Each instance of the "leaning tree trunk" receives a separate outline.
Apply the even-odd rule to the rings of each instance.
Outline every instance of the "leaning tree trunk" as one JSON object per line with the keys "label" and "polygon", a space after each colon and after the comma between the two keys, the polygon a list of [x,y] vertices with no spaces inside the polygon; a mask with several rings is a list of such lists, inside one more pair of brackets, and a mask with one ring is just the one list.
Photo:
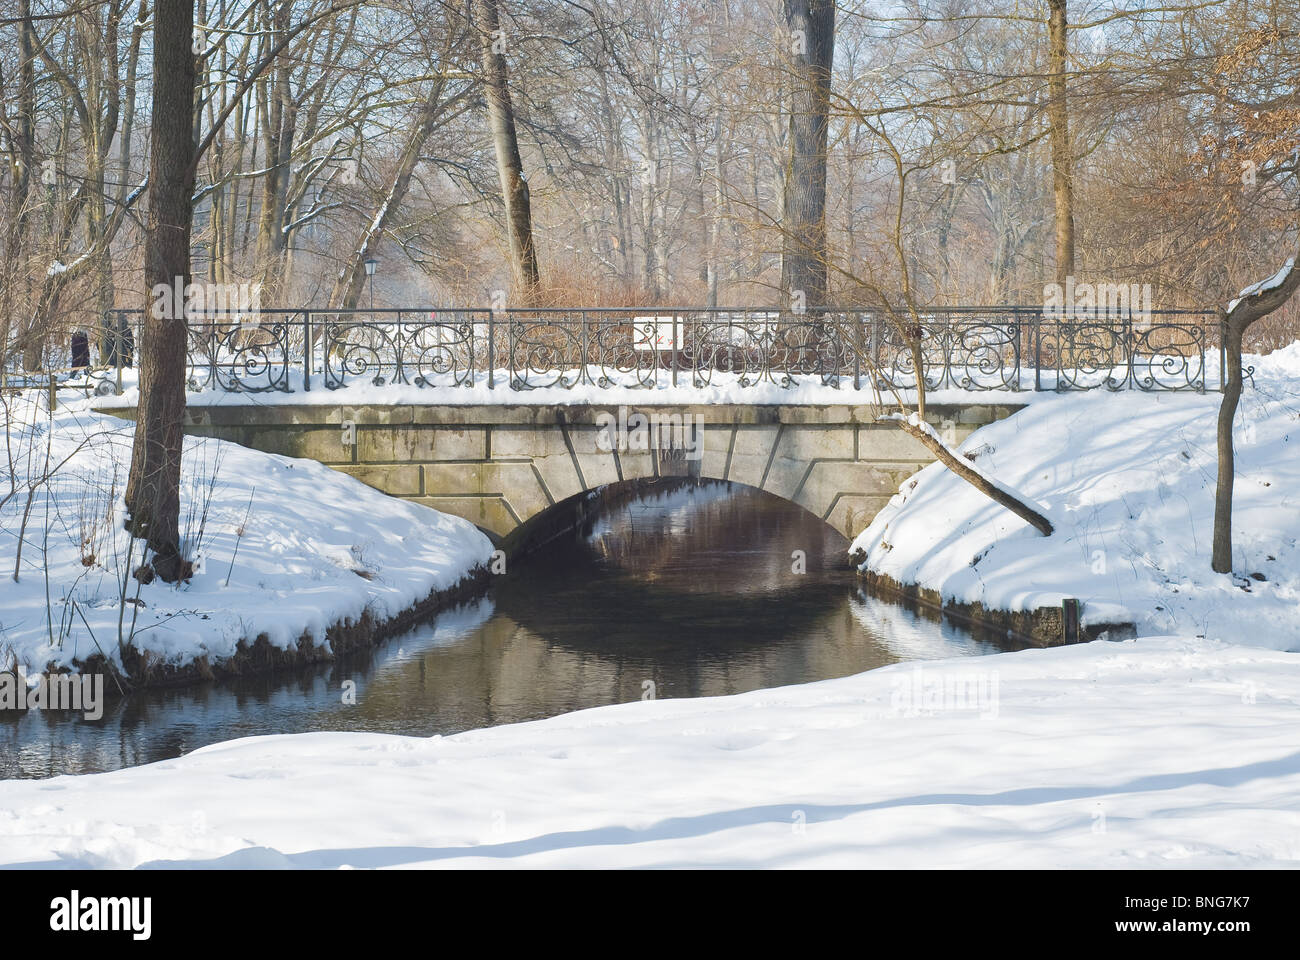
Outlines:
{"label": "leaning tree trunk", "polygon": [[194,22],[194,0],[159,0],[155,15],[153,54],[155,67],[150,154],[149,207],[145,239],[144,272],[147,293],[139,358],[140,390],[131,465],[126,491],[127,525],[134,535],[144,537],[154,554],[154,569],[163,580],[174,581],[185,575],[179,545],[179,489],[183,435],[187,332],[184,305],[153,294],[153,290],[182,288],[190,282],[190,245],[195,167],[194,161],[193,110],[196,72],[191,47]]}
{"label": "leaning tree trunk", "polygon": [[340,270],[328,302],[344,309],[356,308],[367,279],[364,262],[373,255],[390,219],[405,198],[422,153],[423,148],[440,115],[441,84],[438,84],[421,108],[419,121],[407,140],[388,189],[384,195],[379,210],[372,218],[362,238],[345,266]]}
{"label": "leaning tree trunk", "polygon": [[508,81],[508,70],[504,52],[504,35],[501,31],[497,0],[475,0],[479,31],[489,123],[494,144],[505,209],[513,275],[518,292],[529,299],[541,283],[533,236],[529,190],[518,146],[515,119]]}
{"label": "leaning tree trunk", "polygon": [[992,482],[951,450],[923,426],[899,418],[898,424],[903,431],[920,442],[935,455],[937,459],[963,480],[969,483],[986,496],[1024,520],[1045,536],[1050,536],[1054,529],[1049,519],[1034,506],[1018,498],[1003,488]]}
{"label": "leaning tree trunk", "polygon": [[790,153],[783,199],[783,223],[782,290],[787,297],[793,297],[802,290],[804,304],[824,306],[827,293],[827,237],[825,213],[826,201],[828,126],[835,24],[835,0],[784,0],[784,12],[791,39],[792,92],[789,127]]}
{"label": "leaning tree trunk", "polygon": [[1075,251],[1073,205],[1073,151],[1069,133],[1067,87],[1068,46],[1067,41],[1067,0],[1049,0],[1049,77],[1047,110],[1049,123],[1055,212],[1056,281],[1063,286],[1075,270]]}

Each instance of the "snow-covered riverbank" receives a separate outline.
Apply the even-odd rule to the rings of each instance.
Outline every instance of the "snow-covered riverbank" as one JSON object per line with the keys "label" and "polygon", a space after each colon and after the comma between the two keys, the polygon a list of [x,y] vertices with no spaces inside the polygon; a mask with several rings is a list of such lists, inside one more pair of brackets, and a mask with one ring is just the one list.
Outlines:
{"label": "snow-covered riverbank", "polygon": [[361,734],[313,734],[232,740],[172,761],[100,775],[0,783],[0,864],[47,867],[173,865],[285,867],[557,866],[976,867],[1293,867],[1300,859],[1300,763],[1294,725],[1300,703],[1300,655],[1193,640],[1143,639],[888,667],[849,678],[715,699],[650,701],[611,706],[535,722],[428,739]]}
{"label": "snow-covered riverbank", "polygon": [[100,651],[120,667],[119,636],[151,661],[181,667],[203,658],[214,664],[233,656],[239,643],[265,634],[272,648],[289,649],[305,634],[322,646],[329,626],[367,614],[378,622],[398,615],[433,594],[453,587],[491,556],[491,542],[470,523],[412,503],[397,501],[315,462],[274,456],[213,439],[186,438],[181,510],[183,546],[196,564],[193,579],[176,587],[156,580],[146,585],[127,575],[143,561],[138,552],[128,557],[128,539],[121,525],[134,424],[88,411],[86,402],[62,408],[52,417],[29,398],[7,400],[6,480],[1,491],[0,533],[0,666],[9,667],[15,658],[31,674],[48,667],[71,667]]}
{"label": "snow-covered riverbank", "polygon": [[940,465],[931,465],[910,479],[853,545],[866,553],[864,567],[900,582],[938,591],[946,600],[1012,612],[1060,605],[1062,597],[1080,598],[1085,623],[1134,622],[1141,636],[1171,633],[1296,650],[1300,648],[1300,343],[1267,356],[1246,358],[1255,367],[1254,382],[1243,394],[1235,429],[1237,477],[1234,494],[1234,578],[1215,574],[1210,569],[1216,467],[1215,432],[1220,395],[1104,393],[1044,397],[1012,417],[977,430],[961,447],[980,468],[1046,506],[1056,531],[1047,539]]}
{"label": "snow-covered riverbank", "polygon": [[[722,698],[636,702],[431,739],[340,733],[250,738],[207,747],[176,760],[91,776],[0,782],[0,865],[60,867],[223,866],[233,867],[648,866],[882,867],[1274,867],[1300,864],[1300,756],[1295,735],[1300,676],[1300,627],[1293,621],[1300,599],[1300,468],[1292,448],[1300,431],[1300,346],[1261,360],[1239,422],[1237,543],[1242,581],[1211,574],[1208,563],[1216,396],[1092,395],[1038,398],[1025,412],[975,433],[964,447],[989,472],[1044,504],[1058,530],[1044,540],[937,466],[924,469],[858,541],[876,565],[902,581],[934,583],[950,596],[1018,610],[1079,596],[1090,619],[1129,615],[1147,635],[1137,639],[886,667],[852,677]],[[394,603],[487,558],[491,546],[466,524],[389,500],[321,466],[193,440],[191,489],[201,489],[217,450],[224,450],[194,585],[178,590],[153,583],[140,592],[164,656],[233,645],[245,596],[283,620],[286,639],[309,608]],[[115,462],[124,481],[130,424],[66,411],[56,421],[57,461],[75,447],[73,425],[95,439],[70,459],[98,481],[49,493],[54,524],[33,509],[27,541],[66,552],[58,568],[82,570],[77,504],[111,488],[102,465]],[[43,645],[44,577],[37,566],[16,593],[0,585],[5,619],[22,608],[28,661],[64,652]],[[116,624],[117,580],[105,572],[95,593]],[[243,520],[250,498],[257,518],[264,488],[276,507],[264,528]],[[237,538],[242,544],[230,589],[223,581]],[[121,554],[120,534],[111,533],[105,549]]]}

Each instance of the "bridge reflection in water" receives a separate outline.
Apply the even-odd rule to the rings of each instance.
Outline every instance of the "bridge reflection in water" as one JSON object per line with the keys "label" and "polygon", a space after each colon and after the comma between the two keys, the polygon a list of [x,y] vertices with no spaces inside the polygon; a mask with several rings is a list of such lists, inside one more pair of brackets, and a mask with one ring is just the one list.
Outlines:
{"label": "bridge reflection in water", "polygon": [[[815,516],[775,496],[735,484],[677,479],[606,487],[602,503],[574,534],[516,562],[485,598],[450,612],[363,657],[287,675],[247,679],[176,691],[148,691],[110,707],[98,725],[36,713],[0,724],[0,776],[36,776],[100,770],[175,757],[205,744],[242,736],[327,730],[370,731],[424,736],[537,718],[589,707],[632,700],[719,695],[848,675],[902,660],[972,655],[1006,649],[862,594],[845,562],[846,540]],[[356,704],[343,703],[343,683],[356,681]]]}

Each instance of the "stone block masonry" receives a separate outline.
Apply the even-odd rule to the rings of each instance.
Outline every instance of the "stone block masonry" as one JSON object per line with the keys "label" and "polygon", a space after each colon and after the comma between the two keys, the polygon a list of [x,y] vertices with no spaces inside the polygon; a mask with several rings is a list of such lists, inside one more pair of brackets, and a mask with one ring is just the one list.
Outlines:
{"label": "stone block masonry", "polygon": [[[690,475],[739,482],[768,491],[806,508],[850,539],[863,530],[906,478],[934,459],[922,445],[890,423],[877,423],[878,407],[847,403],[818,405],[678,404],[627,405],[625,410],[651,417],[679,417],[703,424],[702,444],[687,457],[679,449],[609,449],[598,434],[619,405],[553,405],[543,404],[379,406],[271,405],[192,407],[187,411],[187,434],[224,439],[267,452],[317,460],[396,497],[411,499],[469,520],[499,539],[560,501],[601,485],[646,477]],[[926,418],[957,444],[979,427],[1010,415],[1019,404],[930,404]]]}

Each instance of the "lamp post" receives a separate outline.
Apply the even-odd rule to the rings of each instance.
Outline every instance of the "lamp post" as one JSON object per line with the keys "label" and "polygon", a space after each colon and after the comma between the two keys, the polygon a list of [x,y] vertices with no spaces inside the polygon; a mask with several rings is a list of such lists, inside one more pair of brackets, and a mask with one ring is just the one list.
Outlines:
{"label": "lamp post", "polygon": [[373,311],[374,306],[373,289],[373,280],[376,270],[378,261],[373,258],[369,258],[364,261],[364,264],[370,290],[370,307]]}

